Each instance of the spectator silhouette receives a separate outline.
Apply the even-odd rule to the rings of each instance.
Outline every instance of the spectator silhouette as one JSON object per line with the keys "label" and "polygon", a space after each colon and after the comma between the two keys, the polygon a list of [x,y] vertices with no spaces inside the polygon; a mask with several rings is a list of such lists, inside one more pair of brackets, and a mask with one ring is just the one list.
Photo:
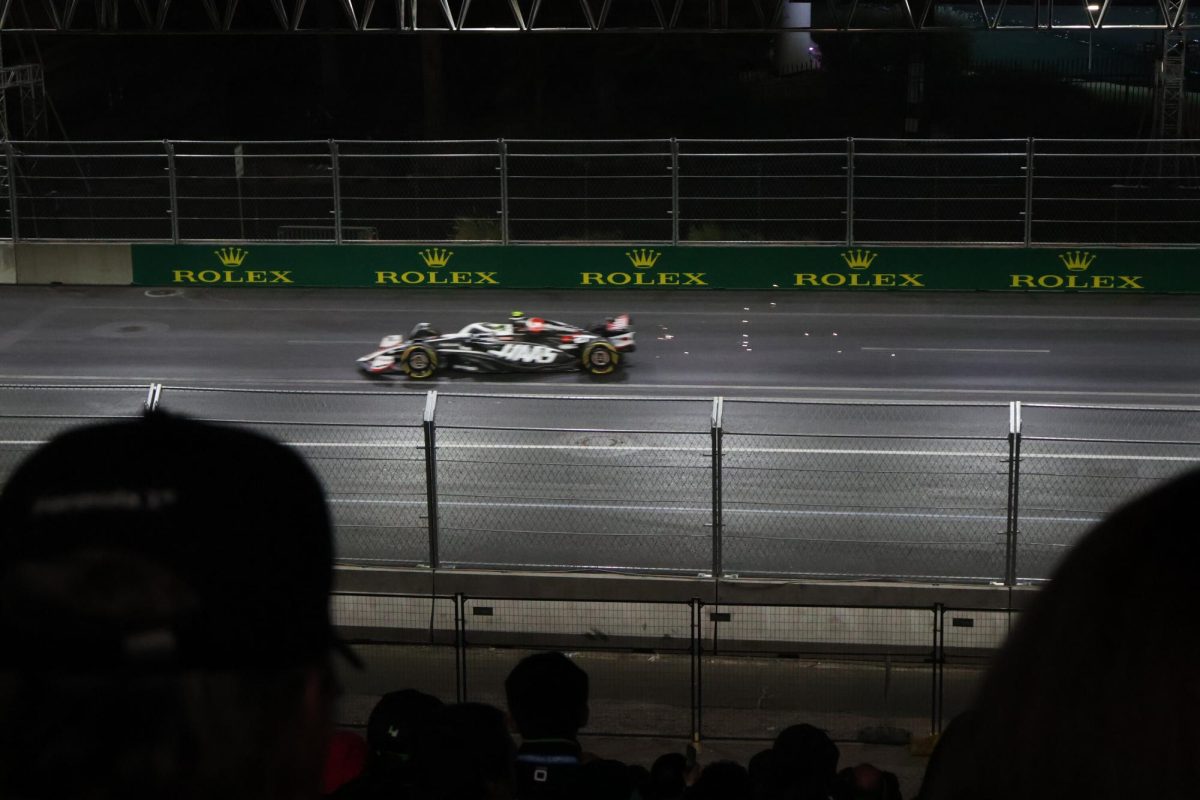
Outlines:
{"label": "spectator silhouette", "polygon": [[732,761],[722,760],[705,766],[696,782],[687,793],[686,800],[751,800],[752,795],[750,777],[746,768]]}
{"label": "spectator silhouette", "polygon": [[578,793],[579,769],[585,758],[577,739],[579,729],[586,725],[589,715],[587,674],[561,652],[542,652],[524,658],[510,673],[505,682],[506,698],[510,715],[522,739],[516,755],[517,796],[523,800],[540,800],[544,798],[572,798]]}
{"label": "spectator silhouette", "polygon": [[752,756],[747,766],[751,784],[752,794],[755,800],[765,800],[769,798],[773,783],[772,760],[772,749],[765,749]]}
{"label": "spectator silhouette", "polygon": [[922,800],[953,798],[1044,800],[1074,797],[1101,800],[1196,797],[1200,791],[1200,691],[1196,690],[1200,647],[1195,620],[1195,578],[1200,565],[1200,538],[1196,534],[1197,503],[1200,496],[1200,471],[1193,471],[1169,482],[1111,514],[1075,544],[1021,618],[982,683],[968,724],[957,732],[954,747],[943,754],[935,774],[927,777]]}
{"label": "spectator silhouette", "polygon": [[678,800],[683,797],[687,787],[687,760],[682,753],[668,753],[658,757],[652,765],[648,800]]}
{"label": "spectator silhouette", "polygon": [[841,800],[902,800],[898,777],[893,773],[881,770],[870,764],[861,764],[855,767],[847,767],[838,774],[838,786],[836,794]]}
{"label": "spectator silhouette", "polygon": [[37,450],[18,467],[0,495],[0,763],[0,798],[44,798],[224,800],[295,800],[319,796],[335,691],[329,653],[338,648],[327,609],[332,579],[332,532],[320,483],[298,455],[273,441],[245,431],[153,413],[142,419],[101,424],[65,432]]}
{"label": "spectator silhouette", "polygon": [[446,707],[435,715],[426,733],[418,740],[414,761],[418,787],[411,796],[423,800],[511,800],[514,796],[513,760],[515,750],[504,713],[494,707],[477,703],[465,703]]}
{"label": "spectator silhouette", "polygon": [[826,800],[833,792],[837,774],[839,750],[825,732],[807,723],[788,727],[778,735],[772,748],[771,763],[771,797],[781,800]]}
{"label": "spectator silhouette", "polygon": [[381,800],[412,793],[415,780],[413,761],[418,742],[427,734],[434,718],[445,706],[436,697],[411,689],[388,692],[375,705],[368,719],[367,728],[368,761],[362,775],[344,786],[335,796],[337,800]]}

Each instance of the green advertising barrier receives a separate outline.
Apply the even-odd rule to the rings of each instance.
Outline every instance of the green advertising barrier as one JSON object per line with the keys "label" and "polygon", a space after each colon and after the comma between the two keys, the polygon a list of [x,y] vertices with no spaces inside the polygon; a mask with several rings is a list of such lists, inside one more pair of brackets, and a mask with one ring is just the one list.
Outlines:
{"label": "green advertising barrier", "polygon": [[572,246],[259,245],[227,246],[134,244],[132,248],[134,284],[150,286],[372,287],[395,290],[414,288],[620,289],[769,289],[867,291],[1067,291],[1200,293],[1200,249],[822,247]]}

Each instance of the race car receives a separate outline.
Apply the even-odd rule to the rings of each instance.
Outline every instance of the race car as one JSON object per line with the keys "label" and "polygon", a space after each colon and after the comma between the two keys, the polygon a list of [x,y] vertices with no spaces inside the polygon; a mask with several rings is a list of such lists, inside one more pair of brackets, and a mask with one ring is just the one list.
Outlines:
{"label": "race car", "polygon": [[607,375],[616,369],[623,355],[635,351],[634,334],[628,313],[609,318],[586,329],[565,323],[513,312],[506,323],[473,322],[454,333],[442,334],[427,323],[418,323],[407,336],[389,335],[382,338],[378,349],[356,360],[359,367],[370,376],[400,372],[412,379],[427,379],[443,368],[480,373],[511,372],[557,372],[581,369],[595,375]]}

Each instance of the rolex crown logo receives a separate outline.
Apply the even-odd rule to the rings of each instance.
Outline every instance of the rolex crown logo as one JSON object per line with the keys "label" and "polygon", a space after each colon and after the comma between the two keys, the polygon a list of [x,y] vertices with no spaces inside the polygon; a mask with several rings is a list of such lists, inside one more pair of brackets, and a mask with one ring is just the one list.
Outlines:
{"label": "rolex crown logo", "polygon": [[236,267],[240,266],[248,255],[248,251],[241,248],[233,247],[226,247],[213,251],[223,265],[229,267],[229,266]]}
{"label": "rolex crown logo", "polygon": [[1076,251],[1066,251],[1058,256],[1067,269],[1071,271],[1085,271],[1093,262],[1097,256],[1085,251],[1074,250]]}
{"label": "rolex crown logo", "polygon": [[418,251],[425,264],[430,267],[444,267],[455,253],[444,248],[428,248],[422,251]]}
{"label": "rolex crown logo", "polygon": [[879,254],[869,250],[861,249],[849,250],[840,254],[849,268],[859,270],[868,268]]}
{"label": "rolex crown logo", "polygon": [[639,249],[634,249],[625,253],[635,268],[650,268],[654,266],[661,255],[661,252],[648,248],[643,248]]}

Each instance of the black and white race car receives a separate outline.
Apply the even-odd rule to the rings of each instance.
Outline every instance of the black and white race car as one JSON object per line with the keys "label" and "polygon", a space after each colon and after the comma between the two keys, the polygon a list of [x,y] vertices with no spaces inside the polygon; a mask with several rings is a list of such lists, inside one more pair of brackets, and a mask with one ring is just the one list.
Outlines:
{"label": "black and white race car", "polygon": [[454,333],[442,334],[427,323],[418,323],[407,336],[391,335],[383,338],[377,350],[358,359],[359,368],[372,376],[398,372],[414,379],[429,378],[442,368],[474,372],[555,372],[581,369],[595,375],[609,374],[616,369],[623,355],[636,349],[630,317],[625,314],[608,319],[587,329],[560,322],[527,316],[520,312],[514,312],[505,323],[474,322]]}

